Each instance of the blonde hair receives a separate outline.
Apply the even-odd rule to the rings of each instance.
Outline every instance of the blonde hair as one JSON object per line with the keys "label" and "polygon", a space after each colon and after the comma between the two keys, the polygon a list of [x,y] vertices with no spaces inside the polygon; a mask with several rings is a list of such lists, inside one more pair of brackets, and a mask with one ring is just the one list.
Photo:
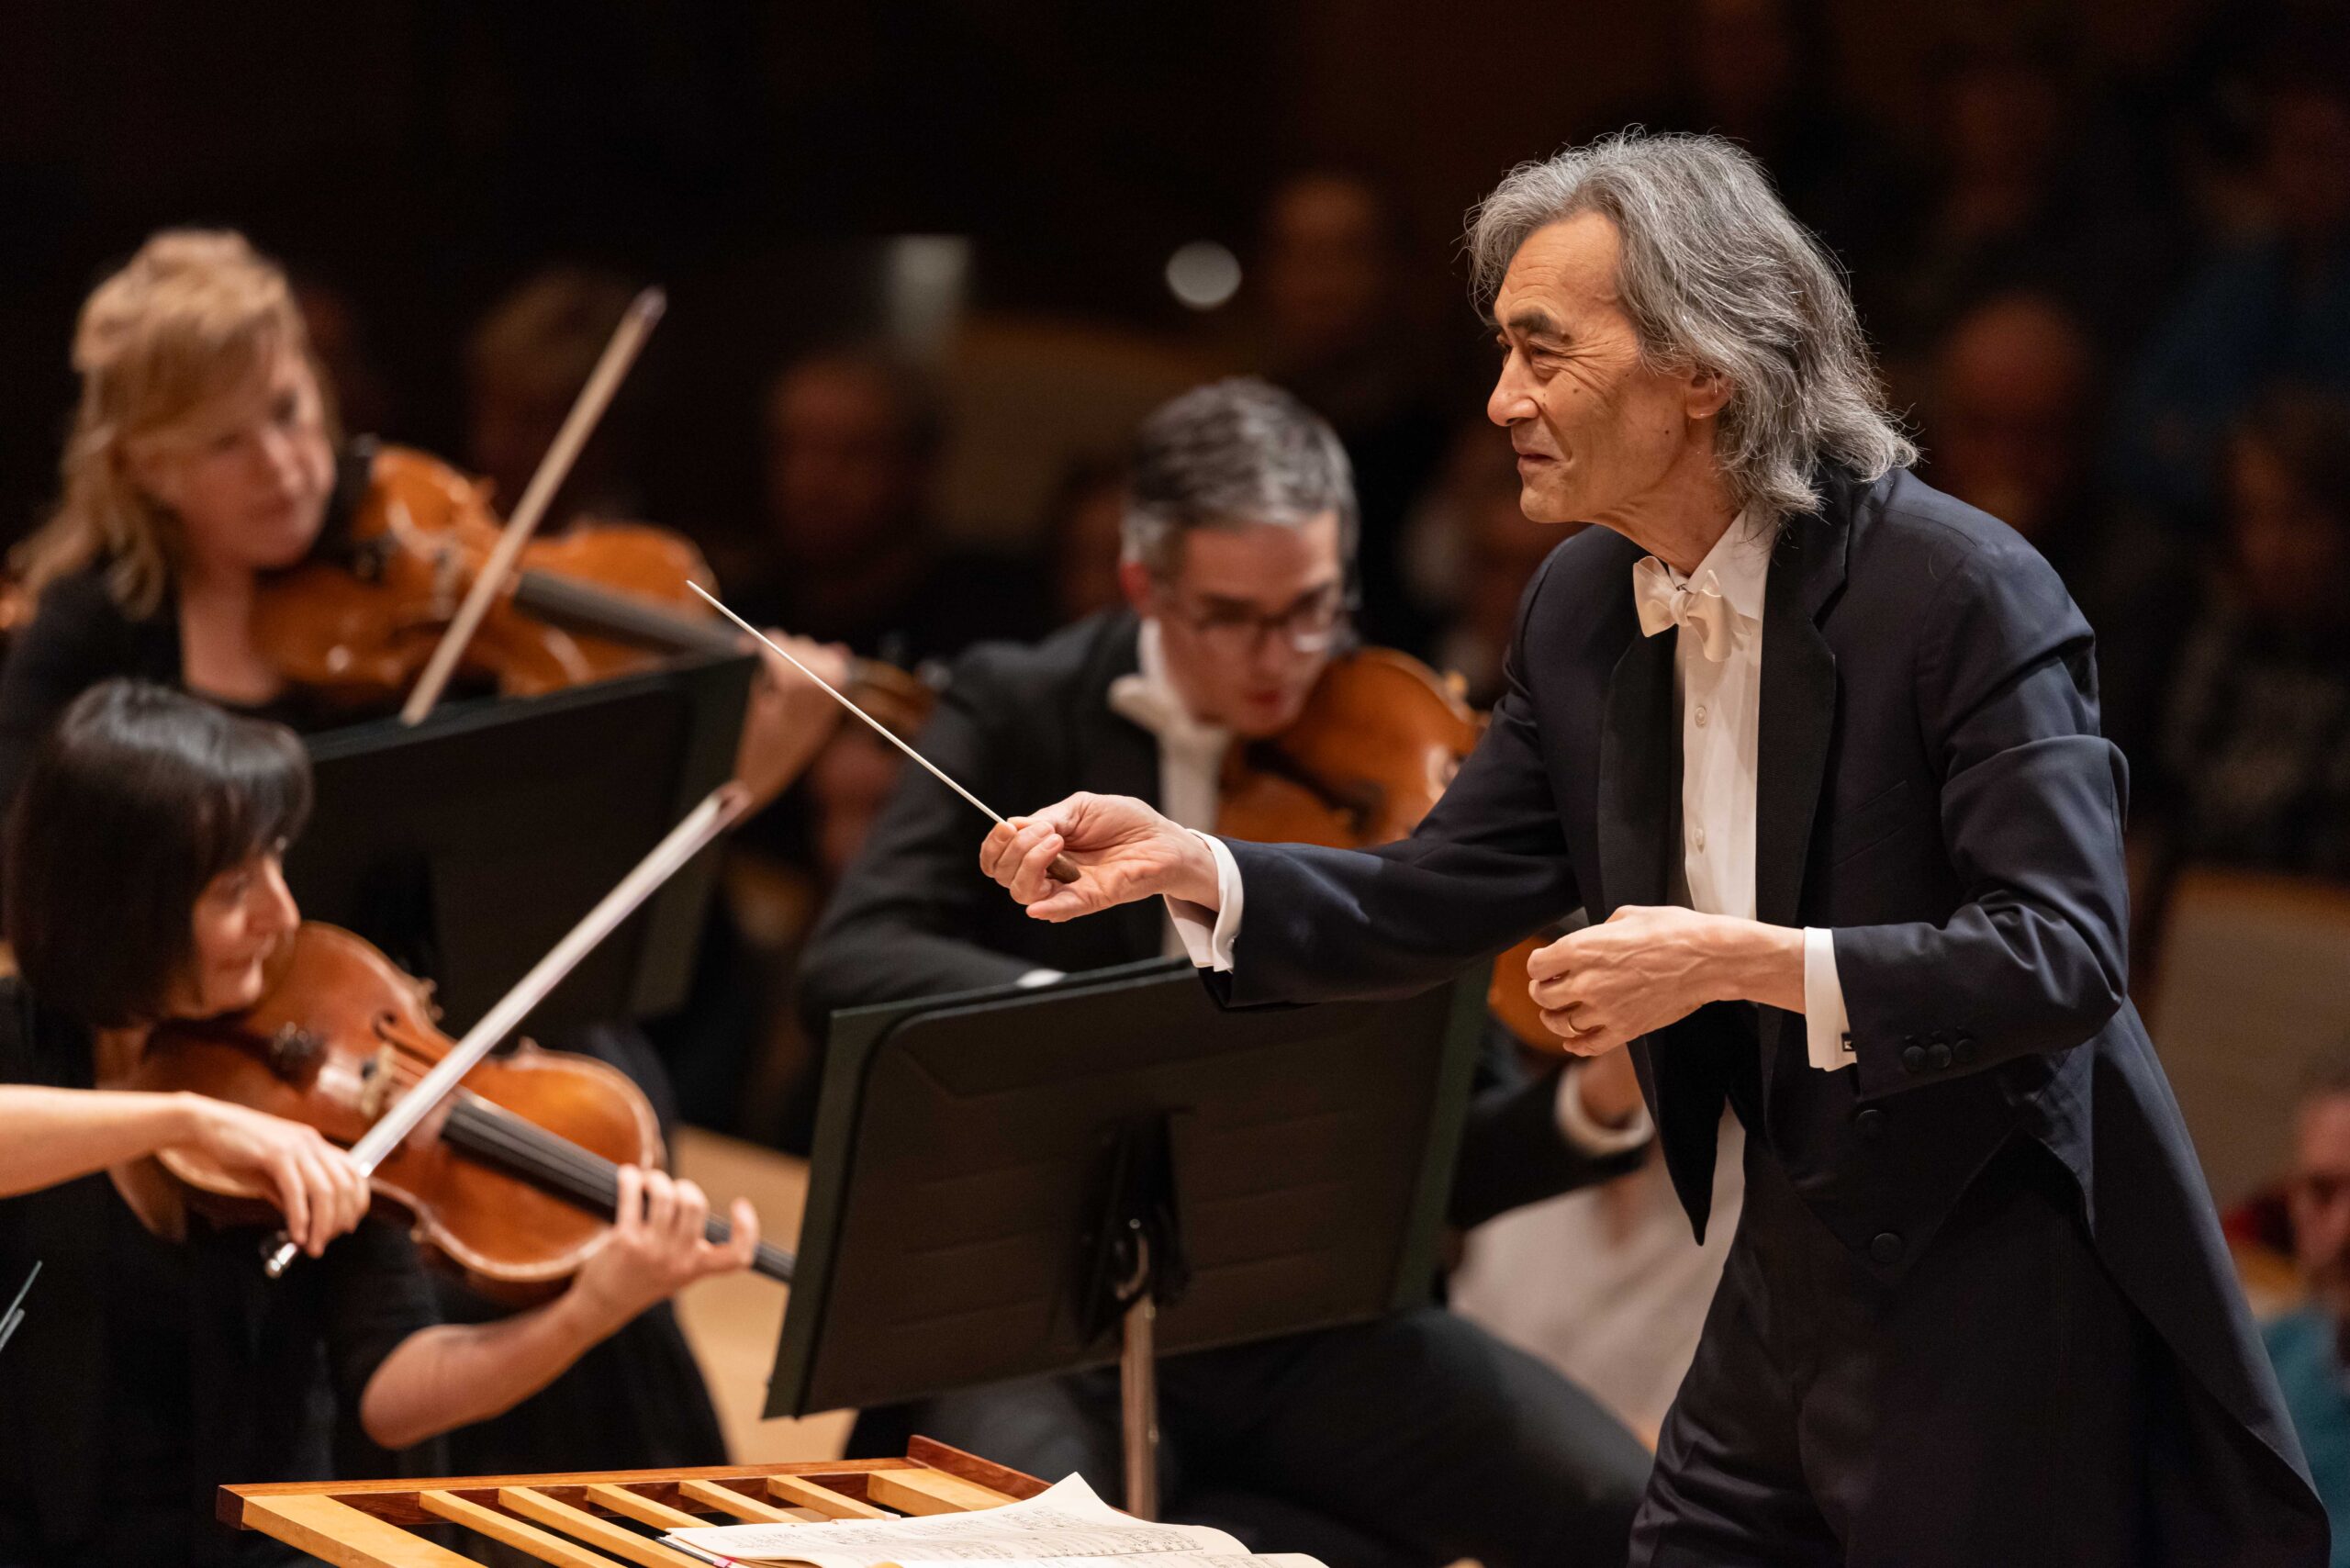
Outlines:
{"label": "blonde hair", "polygon": [[105,563],[109,594],[131,615],[144,617],[157,610],[175,564],[179,540],[175,519],[140,487],[130,472],[130,448],[183,425],[207,404],[252,380],[281,351],[297,353],[316,371],[305,327],[284,272],[233,230],[173,230],[158,232],[123,267],[100,284],[82,308],[71,357],[81,380],[81,397],[61,463],[62,498],[52,517],[15,552],[14,565],[35,593],[55,578]]}

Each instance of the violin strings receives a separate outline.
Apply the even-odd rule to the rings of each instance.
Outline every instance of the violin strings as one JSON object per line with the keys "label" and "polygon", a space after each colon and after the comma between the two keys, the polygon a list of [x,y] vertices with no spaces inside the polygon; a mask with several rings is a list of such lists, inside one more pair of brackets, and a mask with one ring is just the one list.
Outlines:
{"label": "violin strings", "polygon": [[[449,1129],[452,1140],[502,1161],[524,1176],[538,1179],[565,1195],[609,1213],[617,1206],[618,1166],[600,1156],[487,1102],[464,1101],[453,1105]],[[709,1241],[722,1242],[732,1234],[731,1220],[713,1214],[706,1218],[704,1231]],[[776,1249],[762,1242],[761,1260],[772,1273],[778,1260],[766,1256]]]}
{"label": "violin strings", "polygon": [[[444,1136],[455,1146],[503,1164],[519,1176],[607,1217],[618,1209],[618,1166],[613,1162],[489,1101],[476,1099],[453,1101]],[[763,1240],[754,1267],[788,1282],[793,1267],[790,1255]],[[429,1070],[413,1065],[403,1052],[391,1057],[387,1070],[393,1085],[406,1090],[420,1081]],[[733,1233],[731,1219],[713,1214],[705,1218],[704,1236],[713,1243],[723,1243]]]}

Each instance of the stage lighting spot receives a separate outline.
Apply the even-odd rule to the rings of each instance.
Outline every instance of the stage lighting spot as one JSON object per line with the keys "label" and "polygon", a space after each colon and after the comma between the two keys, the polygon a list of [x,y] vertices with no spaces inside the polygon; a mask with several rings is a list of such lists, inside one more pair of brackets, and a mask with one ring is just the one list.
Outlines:
{"label": "stage lighting spot", "polygon": [[1165,271],[1167,284],[1175,297],[1187,308],[1201,311],[1216,309],[1228,302],[1238,289],[1242,276],[1239,262],[1228,248],[1213,241],[1195,241],[1178,249],[1168,261]]}

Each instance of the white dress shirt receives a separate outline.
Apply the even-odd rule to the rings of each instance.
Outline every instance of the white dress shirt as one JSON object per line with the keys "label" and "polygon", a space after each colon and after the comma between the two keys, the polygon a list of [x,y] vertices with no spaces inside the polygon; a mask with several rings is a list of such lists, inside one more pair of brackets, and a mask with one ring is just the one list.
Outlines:
{"label": "white dress shirt", "polygon": [[[1216,827],[1223,759],[1231,741],[1230,729],[1204,723],[1193,717],[1167,669],[1160,626],[1155,619],[1144,621],[1138,634],[1138,672],[1115,678],[1108,690],[1108,707],[1152,734],[1158,743],[1160,811],[1180,825],[1207,834]],[[1189,950],[1169,919],[1164,949],[1169,957],[1182,956]]]}
{"label": "white dress shirt", "polygon": [[[1729,628],[1727,639],[1703,637],[1687,626],[1676,639],[1675,684],[1683,727],[1683,848],[1673,894],[1695,911],[1751,920],[1755,916],[1754,845],[1764,589],[1770,564],[1771,533],[1750,527],[1742,514],[1687,577],[1651,556],[1640,564],[1640,572],[1662,573],[1673,589],[1714,601],[1699,613],[1720,616]],[[1809,927],[1805,931],[1805,1007],[1807,1058],[1813,1067],[1831,1071],[1851,1062],[1844,1037],[1849,1026],[1830,932]],[[1203,834],[1217,863],[1219,907],[1214,913],[1176,899],[1167,901],[1175,929],[1196,965],[1229,970],[1244,899],[1237,863],[1221,842]],[[1705,643],[1728,641],[1721,658],[1708,658]]]}

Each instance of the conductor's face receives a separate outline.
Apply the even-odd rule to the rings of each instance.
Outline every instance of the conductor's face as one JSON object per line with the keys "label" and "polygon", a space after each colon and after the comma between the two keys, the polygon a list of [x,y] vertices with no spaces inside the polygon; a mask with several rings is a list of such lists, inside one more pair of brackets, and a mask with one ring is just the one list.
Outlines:
{"label": "conductor's face", "polygon": [[1664,507],[1689,489],[1694,469],[1712,466],[1712,420],[1728,392],[1710,375],[1657,367],[1644,361],[1636,331],[1617,294],[1618,235],[1612,219],[1588,211],[1546,226],[1528,237],[1512,260],[1494,306],[1503,367],[1487,408],[1490,419],[1507,429],[1517,455],[1522,510],[1536,522],[1601,522],[1639,539],[1642,512]]}
{"label": "conductor's face", "polygon": [[1121,566],[1122,584],[1137,612],[1157,622],[1170,678],[1194,719],[1251,739],[1277,735],[1295,721],[1328,660],[1344,616],[1345,573],[1339,518],[1332,511],[1295,526],[1265,523],[1188,531],[1173,570],[1160,575],[1132,560]]}

